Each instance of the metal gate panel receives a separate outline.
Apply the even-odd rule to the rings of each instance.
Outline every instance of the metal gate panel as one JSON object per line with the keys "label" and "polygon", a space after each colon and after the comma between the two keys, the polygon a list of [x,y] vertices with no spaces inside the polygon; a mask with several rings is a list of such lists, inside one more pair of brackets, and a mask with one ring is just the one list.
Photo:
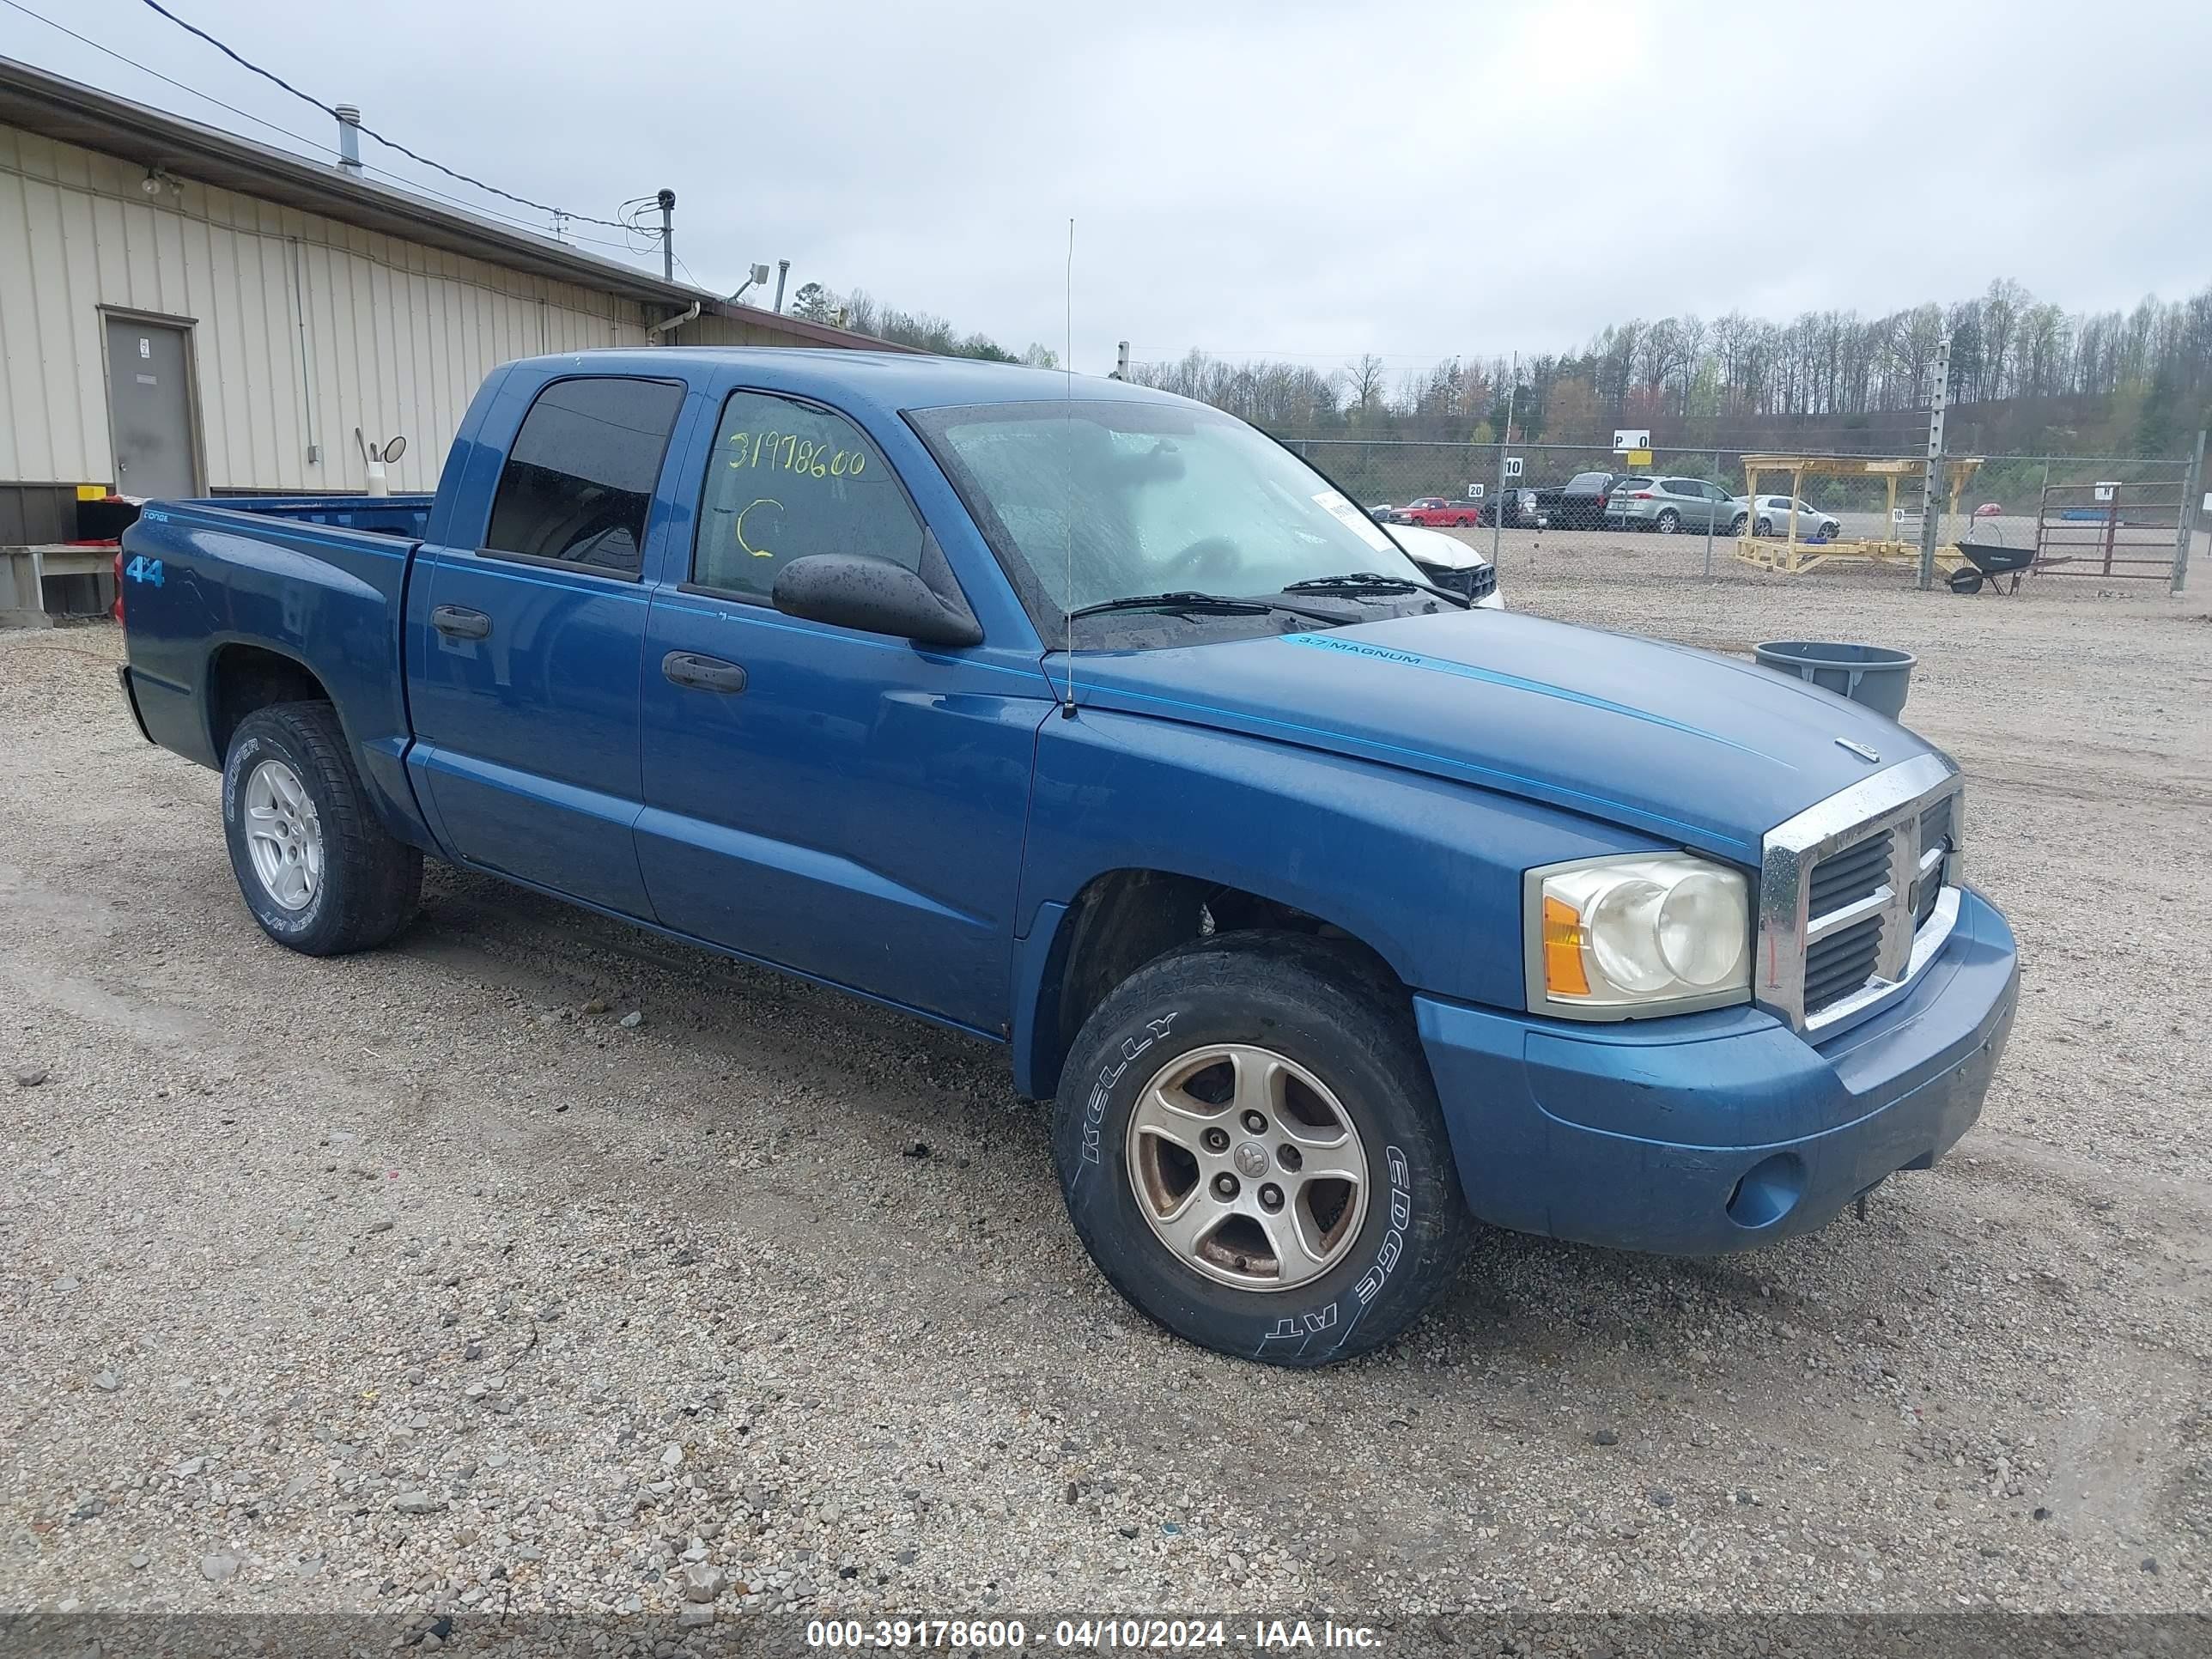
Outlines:
{"label": "metal gate panel", "polygon": [[2047,485],[2043,489],[2038,518],[2034,574],[2117,580],[2171,580],[2185,503],[2185,484],[2179,481]]}

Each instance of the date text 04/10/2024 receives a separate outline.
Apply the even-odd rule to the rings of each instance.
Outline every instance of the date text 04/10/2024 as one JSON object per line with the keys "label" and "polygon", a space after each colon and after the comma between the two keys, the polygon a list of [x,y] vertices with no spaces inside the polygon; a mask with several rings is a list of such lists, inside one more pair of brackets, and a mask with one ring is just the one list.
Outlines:
{"label": "date text 04/10/2024", "polygon": [[1243,1620],[1193,1619],[1123,1618],[1059,1621],[1054,1629],[1054,1646],[1074,1650],[1150,1650],[1243,1648],[1259,1650],[1334,1650],[1352,1651],[1377,1650],[1382,1645],[1382,1634],[1371,1626],[1337,1624],[1332,1618],[1320,1620],[1254,1618]]}

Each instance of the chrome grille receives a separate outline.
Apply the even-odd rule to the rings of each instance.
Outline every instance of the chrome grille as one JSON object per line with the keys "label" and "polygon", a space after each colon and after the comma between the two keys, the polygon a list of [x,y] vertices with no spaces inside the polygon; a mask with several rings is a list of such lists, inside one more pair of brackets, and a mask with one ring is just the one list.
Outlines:
{"label": "chrome grille", "polygon": [[1754,999],[1802,1030],[1818,1030],[1879,1007],[1903,989],[1947,939],[1958,916],[1957,772],[1946,757],[1929,754],[1890,768],[1799,814],[1766,836],[1763,851]]}
{"label": "chrome grille", "polygon": [[1808,897],[1808,915],[1815,920],[1868,896],[1884,884],[1889,873],[1893,853],[1893,832],[1885,831],[1817,862],[1813,867]]}
{"label": "chrome grille", "polygon": [[1806,960],[1805,1011],[1809,1018],[1863,988],[1878,968],[1885,918],[1878,914],[1865,917],[1810,945]]}
{"label": "chrome grille", "polygon": [[1915,889],[1916,929],[1925,926],[1935,911],[1941,896],[1942,865],[1956,848],[1954,823],[1957,794],[1947,794],[1921,811],[1918,828],[1919,858]]}

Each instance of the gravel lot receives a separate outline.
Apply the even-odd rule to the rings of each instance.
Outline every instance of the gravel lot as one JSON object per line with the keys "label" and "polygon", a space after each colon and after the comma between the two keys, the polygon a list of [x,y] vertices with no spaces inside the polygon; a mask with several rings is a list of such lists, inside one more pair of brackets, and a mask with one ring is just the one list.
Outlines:
{"label": "gravel lot", "polygon": [[1436,1316],[1388,1354],[1316,1376],[1233,1364],[1170,1341],[1121,1304],[1083,1259],[1060,1212],[1043,1112],[1014,1097],[998,1053],[480,879],[434,866],[422,921],[381,954],[313,963],[268,944],[238,902],[219,835],[217,778],[141,743],[116,699],[111,626],[0,635],[0,980],[13,1012],[0,1041],[1,1608],[676,1610],[690,1583],[719,1606],[909,1610],[1954,1608],[2201,1609],[2212,1603],[2212,1158],[2203,1133],[2212,1067],[2202,1015],[2212,922],[2212,607],[2050,581],[2014,600],[1918,593],[1887,571],[1699,580],[1703,541],[1565,534],[1508,539],[1502,586],[1515,607],[1737,652],[1778,635],[1869,638],[1920,653],[1908,716],[1967,769],[1970,869],[2014,921],[2027,967],[2022,1012],[1980,1128],[1933,1173],[1900,1177],[1824,1234],[1749,1257],[1673,1262],[1489,1234]]}

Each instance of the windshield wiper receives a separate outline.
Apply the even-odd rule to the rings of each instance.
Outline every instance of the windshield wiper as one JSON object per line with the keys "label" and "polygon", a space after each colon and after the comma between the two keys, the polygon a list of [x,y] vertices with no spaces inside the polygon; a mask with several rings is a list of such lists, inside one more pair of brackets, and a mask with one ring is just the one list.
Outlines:
{"label": "windshield wiper", "polygon": [[1414,579],[1388,576],[1378,573],[1360,571],[1297,581],[1285,586],[1282,592],[1292,593],[1322,593],[1362,589],[1376,593],[1423,592],[1455,601],[1463,608],[1471,608],[1474,601],[1466,595],[1438,585]]}
{"label": "windshield wiper", "polygon": [[1191,591],[1177,591],[1156,594],[1124,597],[1086,605],[1068,613],[1071,618],[1115,611],[1139,610],[1183,611],[1220,615],[1261,615],[1279,611],[1335,625],[1346,620],[1340,615],[1261,598],[1244,598]]}

